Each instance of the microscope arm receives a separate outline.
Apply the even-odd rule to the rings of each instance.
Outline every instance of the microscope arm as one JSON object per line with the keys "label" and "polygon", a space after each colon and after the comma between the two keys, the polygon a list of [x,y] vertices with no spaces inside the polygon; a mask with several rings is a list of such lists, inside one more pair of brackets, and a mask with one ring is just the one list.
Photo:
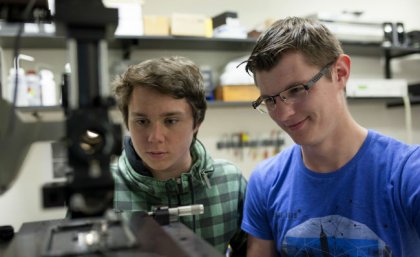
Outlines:
{"label": "microscope arm", "polygon": [[[65,123],[64,116],[60,114],[63,117],[55,117],[52,119],[47,117],[46,113],[42,113],[36,112],[29,114],[22,113],[13,109],[12,105],[3,99],[0,99],[0,115],[1,119],[0,128],[0,196],[12,186],[17,177],[32,143],[42,141],[56,141],[64,137],[65,133]],[[13,121],[12,127],[9,123],[9,120]],[[15,116],[11,120],[10,115]]]}

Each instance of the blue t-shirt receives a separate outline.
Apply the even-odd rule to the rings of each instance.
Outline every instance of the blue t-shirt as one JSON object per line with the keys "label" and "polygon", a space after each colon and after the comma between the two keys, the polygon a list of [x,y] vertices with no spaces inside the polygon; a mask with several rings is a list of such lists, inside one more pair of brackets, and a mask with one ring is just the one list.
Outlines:
{"label": "blue t-shirt", "polygon": [[364,143],[355,156],[344,166],[336,171],[328,173],[317,173],[306,168],[302,159],[300,146],[294,145],[260,164],[251,175],[247,190],[242,229],[253,236],[262,239],[275,241],[276,249],[281,256],[388,256],[420,257],[420,146],[411,146],[370,130]]}

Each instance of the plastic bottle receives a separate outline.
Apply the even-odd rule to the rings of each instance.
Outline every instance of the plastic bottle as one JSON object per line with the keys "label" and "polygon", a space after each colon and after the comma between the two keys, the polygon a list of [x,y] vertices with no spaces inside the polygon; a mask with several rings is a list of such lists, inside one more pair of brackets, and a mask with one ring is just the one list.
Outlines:
{"label": "plastic bottle", "polygon": [[[17,77],[18,75],[17,94],[16,99],[15,106],[28,106],[28,98],[26,81],[25,76],[25,71],[21,68],[18,69]],[[9,72],[8,81],[8,99],[12,104],[14,100],[15,89],[16,83],[16,70],[15,68],[11,68]]]}
{"label": "plastic bottle", "polygon": [[57,95],[56,84],[54,80],[54,76],[52,72],[52,71],[44,69],[39,72],[40,76],[40,81],[42,96],[42,105],[45,106],[53,106],[58,105],[57,99]]}
{"label": "plastic bottle", "polygon": [[38,75],[36,74],[35,70],[28,70],[26,74],[26,79],[28,95],[28,105],[31,106],[41,106],[41,90],[40,79]]}

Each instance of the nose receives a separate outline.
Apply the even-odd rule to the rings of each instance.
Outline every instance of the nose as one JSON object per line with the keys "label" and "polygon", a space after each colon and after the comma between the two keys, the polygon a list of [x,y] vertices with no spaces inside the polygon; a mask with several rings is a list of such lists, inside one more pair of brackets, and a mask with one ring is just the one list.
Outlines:
{"label": "nose", "polygon": [[151,126],[149,131],[148,134],[148,141],[153,143],[158,142],[163,142],[165,137],[164,134],[164,128],[160,125],[162,124],[157,123],[152,126]]}

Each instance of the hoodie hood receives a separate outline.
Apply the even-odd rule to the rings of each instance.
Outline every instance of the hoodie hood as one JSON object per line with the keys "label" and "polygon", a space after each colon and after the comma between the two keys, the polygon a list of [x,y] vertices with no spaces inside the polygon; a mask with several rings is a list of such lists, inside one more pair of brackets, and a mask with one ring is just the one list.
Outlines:
{"label": "hoodie hood", "polygon": [[183,173],[180,177],[170,179],[166,181],[161,181],[154,178],[149,170],[135,151],[130,137],[124,137],[124,147],[123,152],[119,159],[118,164],[120,174],[132,191],[143,191],[156,197],[160,197],[163,195],[189,193],[192,187],[201,186],[211,187],[209,180],[213,173],[214,169],[214,161],[208,154],[201,142],[197,140],[191,146],[190,151],[192,158],[192,163],[189,172]]}

